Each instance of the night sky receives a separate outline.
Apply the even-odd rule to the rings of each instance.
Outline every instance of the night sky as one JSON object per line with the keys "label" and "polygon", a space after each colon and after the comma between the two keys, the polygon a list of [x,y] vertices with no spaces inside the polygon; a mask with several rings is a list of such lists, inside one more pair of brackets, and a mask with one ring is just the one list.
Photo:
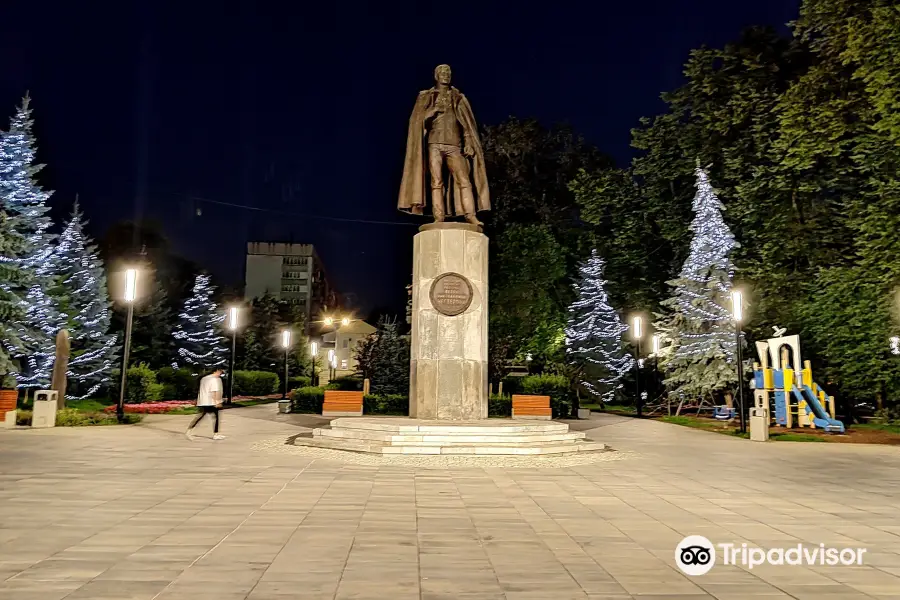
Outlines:
{"label": "night sky", "polygon": [[433,66],[445,62],[453,67],[453,84],[469,97],[479,123],[492,124],[512,115],[537,118],[546,123],[567,122],[623,166],[631,159],[630,132],[640,117],[662,111],[659,93],[679,86],[688,51],[701,45],[722,46],[750,24],[783,26],[797,16],[799,0],[534,2],[535,10],[524,10],[521,2],[305,2],[156,0],[73,2],[32,1],[0,8],[0,127],[5,128],[22,94],[31,91],[44,186],[56,191],[51,200],[56,220],[66,217],[77,193],[95,238],[118,220],[146,217],[162,222],[175,250],[208,270],[222,283],[239,284],[243,278],[245,243],[249,240],[315,243],[337,288],[364,310],[383,306],[402,311],[411,274],[411,241],[417,221],[395,210],[408,121],[417,92],[431,86]]}

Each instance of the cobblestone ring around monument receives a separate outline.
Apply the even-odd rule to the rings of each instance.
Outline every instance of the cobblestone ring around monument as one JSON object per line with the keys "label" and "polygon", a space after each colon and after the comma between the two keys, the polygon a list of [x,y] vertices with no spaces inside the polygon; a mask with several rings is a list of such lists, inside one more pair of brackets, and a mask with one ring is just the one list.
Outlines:
{"label": "cobblestone ring around monument", "polygon": [[452,272],[448,272],[440,275],[434,280],[431,286],[429,295],[432,305],[437,311],[446,316],[457,316],[463,313],[470,307],[474,294],[472,285],[467,278],[460,274]]}

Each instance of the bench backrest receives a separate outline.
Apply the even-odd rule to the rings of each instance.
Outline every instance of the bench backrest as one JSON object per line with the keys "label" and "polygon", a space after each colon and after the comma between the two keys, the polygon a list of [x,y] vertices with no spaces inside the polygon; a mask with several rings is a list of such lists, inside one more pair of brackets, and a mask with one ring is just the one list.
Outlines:
{"label": "bench backrest", "polygon": [[543,414],[550,411],[550,396],[528,395],[512,395],[512,409],[518,414],[527,414],[534,411],[534,414]]}
{"label": "bench backrest", "polygon": [[352,411],[361,410],[363,402],[363,392],[355,391],[326,390],[324,396],[323,411]]}

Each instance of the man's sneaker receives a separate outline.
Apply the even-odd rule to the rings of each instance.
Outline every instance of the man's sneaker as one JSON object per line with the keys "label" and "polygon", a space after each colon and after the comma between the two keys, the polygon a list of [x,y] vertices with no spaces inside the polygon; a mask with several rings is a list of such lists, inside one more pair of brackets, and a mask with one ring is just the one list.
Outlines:
{"label": "man's sneaker", "polygon": [[214,440],[221,440],[226,439],[226,436],[216,433],[213,437]]}
{"label": "man's sneaker", "polygon": [[194,437],[191,429],[189,429],[185,432],[185,436],[188,440],[193,441],[194,441]]}

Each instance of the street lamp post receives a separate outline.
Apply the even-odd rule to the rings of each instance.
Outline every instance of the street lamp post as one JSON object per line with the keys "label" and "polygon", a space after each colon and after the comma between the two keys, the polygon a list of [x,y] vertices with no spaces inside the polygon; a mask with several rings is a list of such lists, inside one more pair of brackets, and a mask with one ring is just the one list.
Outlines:
{"label": "street lamp post", "polygon": [[282,399],[287,399],[288,381],[289,374],[288,367],[288,355],[291,342],[291,330],[282,330],[282,344],[284,348],[284,378]]}
{"label": "street lamp post", "polygon": [[740,430],[743,434],[746,430],[746,426],[744,406],[743,391],[744,384],[743,379],[742,336],[741,325],[743,318],[743,301],[742,292],[738,290],[732,290],[732,315],[735,322],[735,335],[737,367],[737,395],[739,416]]}
{"label": "street lamp post", "polygon": [[642,332],[642,317],[636,315],[633,319],[633,337],[636,342],[635,359],[636,396],[636,405],[637,415],[640,419],[642,415],[642,402],[640,384],[640,361]]}
{"label": "street lamp post", "polygon": [[125,285],[124,300],[127,304],[127,314],[122,366],[121,372],[120,391],[116,412],[118,423],[124,423],[124,403],[132,330],[134,307],[134,302],[136,298],[136,290],[138,273],[136,269],[127,269],[125,273]]}
{"label": "street lamp post", "polygon": [[236,336],[238,324],[238,314],[239,310],[236,306],[229,309],[229,317],[228,326],[232,333],[232,344],[228,378],[229,382],[228,399],[228,404],[232,404],[233,398],[233,391],[234,371],[236,355]]}
{"label": "street lamp post", "polygon": [[[659,372],[658,368],[659,354],[661,346],[661,336],[659,333],[655,333],[652,337],[652,348],[654,360],[653,362],[654,370],[654,388],[659,390]],[[671,407],[667,399],[667,414],[671,417]]]}
{"label": "street lamp post", "polygon": [[311,366],[311,370],[310,385],[316,385],[316,365],[318,353],[318,343],[314,341],[310,343]]}

